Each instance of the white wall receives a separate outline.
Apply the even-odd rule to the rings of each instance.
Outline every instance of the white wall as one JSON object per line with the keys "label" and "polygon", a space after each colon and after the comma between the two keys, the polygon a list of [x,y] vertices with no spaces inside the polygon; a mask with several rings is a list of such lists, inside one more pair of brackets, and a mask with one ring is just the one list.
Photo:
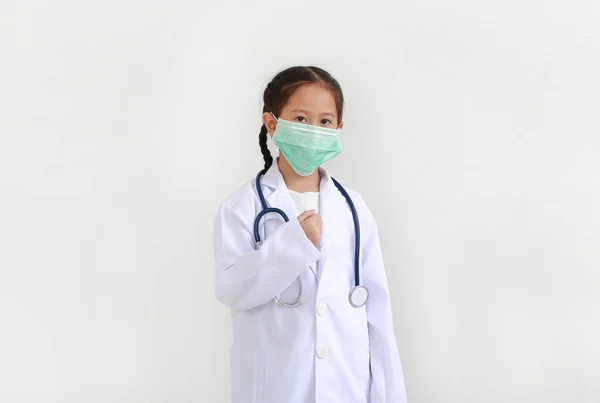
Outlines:
{"label": "white wall", "polygon": [[0,15],[0,401],[49,403],[228,402],[229,311],[214,300],[211,243],[212,219],[219,202],[261,168],[261,156],[257,146],[262,90],[272,75],[291,64],[316,64],[329,70],[341,81],[347,100],[343,142],[347,151],[328,166],[340,181],[364,194],[379,223],[395,310],[395,324],[411,403],[600,402],[600,79],[600,7],[597,2],[510,0],[500,2],[427,0],[376,2],[321,1],[301,2],[261,1],[223,2],[115,0],[84,2],[72,0],[1,0]]}

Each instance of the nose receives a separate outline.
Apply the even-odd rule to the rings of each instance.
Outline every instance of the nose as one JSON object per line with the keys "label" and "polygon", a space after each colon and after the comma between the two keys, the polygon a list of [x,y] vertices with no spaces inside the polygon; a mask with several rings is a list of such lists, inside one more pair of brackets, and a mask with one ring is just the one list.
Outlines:
{"label": "nose", "polygon": [[321,126],[321,120],[317,118],[312,118],[310,119],[309,120],[309,124],[316,126]]}

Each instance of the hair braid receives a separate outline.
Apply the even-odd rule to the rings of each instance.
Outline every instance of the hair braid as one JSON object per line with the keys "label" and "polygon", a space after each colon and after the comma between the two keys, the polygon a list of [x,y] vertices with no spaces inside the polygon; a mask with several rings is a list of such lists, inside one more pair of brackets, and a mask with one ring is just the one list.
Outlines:
{"label": "hair braid", "polygon": [[259,136],[259,143],[261,151],[264,161],[264,168],[269,169],[273,162],[273,158],[267,146],[267,136],[268,131],[265,125],[263,124],[260,131]]}

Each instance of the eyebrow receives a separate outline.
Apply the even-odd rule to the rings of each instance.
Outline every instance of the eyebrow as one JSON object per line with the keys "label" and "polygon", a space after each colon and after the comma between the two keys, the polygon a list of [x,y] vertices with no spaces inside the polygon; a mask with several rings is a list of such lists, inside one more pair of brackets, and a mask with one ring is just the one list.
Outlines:
{"label": "eyebrow", "polygon": [[[299,113],[309,114],[309,112],[305,110],[301,109],[295,109],[291,111],[294,112],[301,112]],[[327,112],[328,113],[323,113],[322,116],[327,116],[334,117],[335,119],[336,115],[335,114]]]}

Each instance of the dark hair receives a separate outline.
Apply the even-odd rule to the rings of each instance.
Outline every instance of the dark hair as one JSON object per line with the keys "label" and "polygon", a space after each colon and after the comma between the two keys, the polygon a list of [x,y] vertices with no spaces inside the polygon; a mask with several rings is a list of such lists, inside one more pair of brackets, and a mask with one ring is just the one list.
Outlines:
{"label": "dark hair", "polygon": [[[263,113],[269,112],[278,117],[282,109],[294,92],[302,86],[308,84],[320,84],[330,90],[335,99],[338,122],[342,120],[344,99],[340,84],[326,71],[320,68],[312,66],[295,66],[284,70],[277,74],[267,86],[263,95]],[[266,171],[273,163],[273,159],[267,147],[267,136],[268,130],[263,123],[259,135],[259,144],[264,160],[264,167]]]}

